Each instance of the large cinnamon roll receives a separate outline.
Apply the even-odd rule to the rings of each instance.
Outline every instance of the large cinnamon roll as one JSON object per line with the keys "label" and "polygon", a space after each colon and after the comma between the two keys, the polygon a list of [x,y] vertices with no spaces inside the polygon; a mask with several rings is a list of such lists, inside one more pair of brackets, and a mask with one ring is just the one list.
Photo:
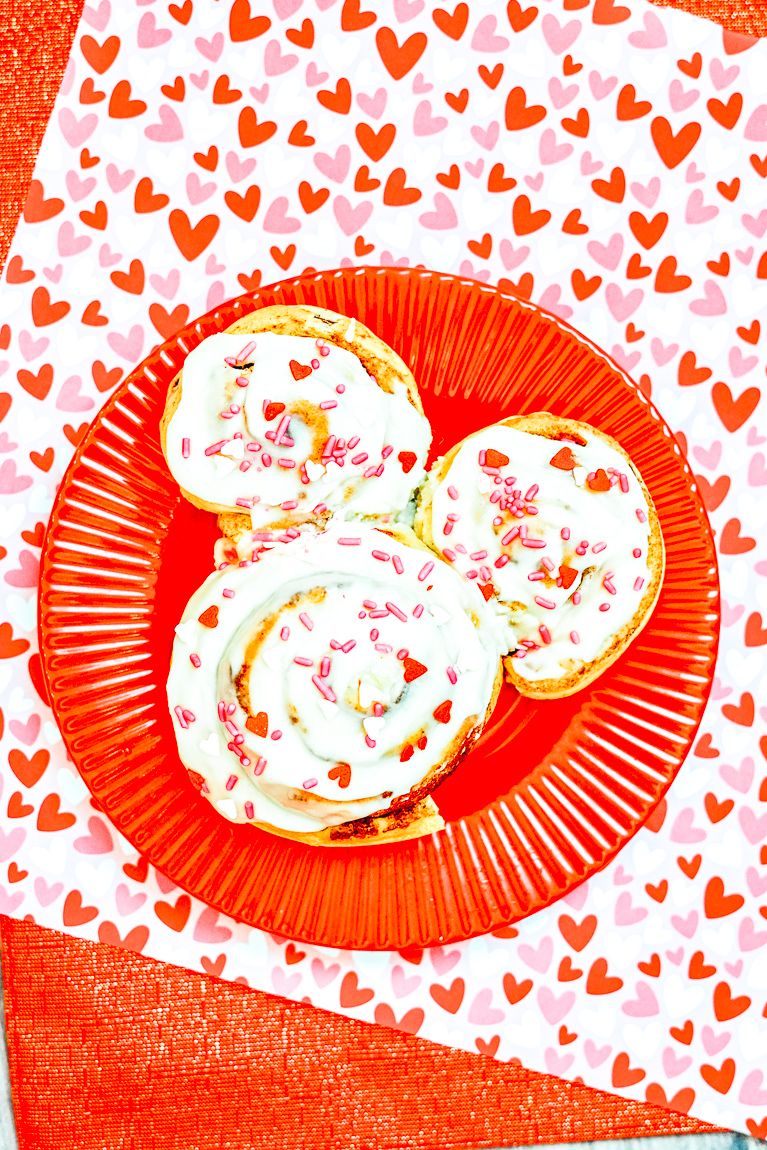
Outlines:
{"label": "large cinnamon roll", "polygon": [[408,530],[334,521],[322,532],[309,527],[274,542],[270,550],[215,571],[192,597],[177,628],[167,692],[181,759],[194,781],[223,816],[315,845],[355,845],[415,837],[443,826],[429,793],[468,753],[493,708],[501,682],[500,654],[509,648],[507,616],[449,566],[429,553]]}
{"label": "large cinnamon roll", "polygon": [[422,476],[431,436],[413,376],[398,355],[358,321],[320,308],[296,305],[267,307],[250,314],[223,332],[208,337],[192,350],[170,388],[161,425],[161,443],[169,467],[185,496],[201,509],[223,513],[250,513],[255,528],[317,520],[339,511],[363,515],[383,515],[403,509]]}

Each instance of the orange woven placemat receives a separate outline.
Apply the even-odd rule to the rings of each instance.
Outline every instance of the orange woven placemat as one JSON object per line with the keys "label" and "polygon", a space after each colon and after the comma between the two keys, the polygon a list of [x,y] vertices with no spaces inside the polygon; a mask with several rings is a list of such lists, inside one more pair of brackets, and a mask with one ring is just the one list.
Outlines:
{"label": "orange woven placemat", "polygon": [[[369,1025],[142,958],[132,953],[84,942],[23,922],[1,919],[11,1075],[21,1150],[168,1147],[362,1148],[487,1146],[713,1130],[687,1117]],[[4,263],[82,9],[82,0],[33,3],[29,0],[0,0],[0,267]],[[755,0],[655,0],[716,21],[736,32],[767,36],[767,4]]]}

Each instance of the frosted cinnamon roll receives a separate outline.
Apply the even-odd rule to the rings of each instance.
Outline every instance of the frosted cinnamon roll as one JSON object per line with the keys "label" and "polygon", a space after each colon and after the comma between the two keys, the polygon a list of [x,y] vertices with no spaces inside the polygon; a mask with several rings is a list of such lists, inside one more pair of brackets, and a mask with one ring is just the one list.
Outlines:
{"label": "frosted cinnamon roll", "polygon": [[509,648],[505,621],[477,590],[421,545],[411,532],[333,521],[323,533],[308,529],[257,558],[213,573],[192,597],[177,628],[167,692],[181,759],[195,784],[224,817],[315,845],[355,845],[415,837],[443,826],[429,794],[472,748],[494,706],[502,677],[501,652]]}
{"label": "frosted cinnamon roll", "polygon": [[658,517],[647,487],[628,455],[615,440],[587,424],[542,413],[512,417],[466,438],[434,464],[419,497],[414,527],[418,536],[487,596],[508,606],[517,644],[504,659],[508,679],[525,695],[537,698],[566,696],[584,688],[616,660],[646,623],[658,598],[664,573],[665,551]]}
{"label": "frosted cinnamon roll", "polygon": [[224,332],[207,337],[189,355],[170,388],[161,424],[161,442],[168,466],[186,498],[205,511],[250,513],[255,527],[319,520],[339,510],[360,515],[381,515],[404,508],[422,476],[432,434],[412,375],[402,360],[386,344],[356,320],[319,308],[296,305],[263,308],[238,321]]}

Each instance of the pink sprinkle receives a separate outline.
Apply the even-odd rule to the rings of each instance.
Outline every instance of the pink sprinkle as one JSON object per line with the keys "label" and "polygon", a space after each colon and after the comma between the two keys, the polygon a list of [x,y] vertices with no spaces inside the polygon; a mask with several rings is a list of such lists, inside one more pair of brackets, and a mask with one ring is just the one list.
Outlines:
{"label": "pink sprinkle", "polygon": [[284,457],[282,458],[278,458],[277,461],[278,466],[286,469],[290,469],[295,468],[296,464],[293,460]]}
{"label": "pink sprinkle", "polygon": [[280,508],[283,510],[295,510],[298,506],[298,502],[294,500],[290,501],[286,501],[280,504]]}
{"label": "pink sprinkle", "polygon": [[390,653],[393,651],[393,647],[391,645],[384,643],[375,643],[375,649],[380,652],[386,653]]}
{"label": "pink sprinkle", "polygon": [[226,721],[226,707],[224,701],[219,701],[217,711],[219,719],[222,723]]}
{"label": "pink sprinkle", "polygon": [[633,586],[633,590],[637,591],[641,590],[644,584],[644,579],[641,577],[637,577]]}
{"label": "pink sprinkle", "polygon": [[299,614],[299,619],[302,623],[309,631],[313,630],[313,622],[308,615],[304,612]]}
{"label": "pink sprinkle", "polygon": [[452,532],[454,528],[454,522],[448,520],[443,527],[443,534],[448,537]]}
{"label": "pink sprinkle", "polygon": [[313,369],[316,370],[319,368],[320,364],[319,360],[313,358],[310,362]]}
{"label": "pink sprinkle", "polygon": [[233,589],[224,588],[222,592],[223,597],[230,599],[235,597],[235,593]]}
{"label": "pink sprinkle", "polygon": [[235,415],[240,413],[240,409],[239,405],[231,404],[229,409],[231,413]]}
{"label": "pink sprinkle", "polygon": [[455,685],[457,682],[457,674],[452,666],[448,666],[446,670],[447,676],[451,684]]}
{"label": "pink sprinkle", "polygon": [[415,618],[420,618],[423,613],[424,609],[423,604],[417,604],[412,613]]}
{"label": "pink sprinkle", "polygon": [[573,644],[578,645],[580,642],[580,637],[577,631],[574,630],[570,632],[570,638]]}
{"label": "pink sprinkle", "polygon": [[404,570],[404,567],[401,559],[399,555],[395,554],[392,559],[393,565],[397,574],[402,574]]}
{"label": "pink sprinkle", "polygon": [[236,736],[239,732],[236,726],[231,720],[227,719],[224,724],[225,728],[228,730],[231,735]]}
{"label": "pink sprinkle", "polygon": [[553,571],[555,566],[553,562],[550,558],[546,557],[542,557],[541,562],[542,566],[549,572]]}
{"label": "pink sprinkle", "polygon": [[346,653],[350,652],[356,645],[356,641],[352,639],[346,642],[340,649]]}
{"label": "pink sprinkle", "polygon": [[196,722],[196,716],[190,711],[184,708],[183,712],[183,716],[189,724]]}
{"label": "pink sprinkle", "polygon": [[259,777],[264,771],[267,765],[267,760],[262,755],[257,761],[254,767],[254,774]]}
{"label": "pink sprinkle", "polygon": [[490,497],[490,503],[495,504],[499,502],[502,494],[498,491],[494,491]]}
{"label": "pink sprinkle", "polygon": [[320,403],[320,408],[324,410],[332,409],[337,407],[338,405],[337,401],[333,400],[328,400]]}
{"label": "pink sprinkle", "polygon": [[391,602],[387,601],[385,604],[386,608],[394,615],[402,621],[407,623],[407,616],[401,609]]}
{"label": "pink sprinkle", "polygon": [[550,645],[552,641],[550,632],[546,626],[542,624],[539,627],[539,632],[542,642],[546,645]]}
{"label": "pink sprinkle", "polygon": [[498,516],[494,518],[493,522],[493,526],[497,527],[501,525],[503,523],[503,519],[502,516]]}
{"label": "pink sprinkle", "polygon": [[287,641],[289,637],[290,633],[290,629],[288,626],[284,626],[281,630],[280,637],[282,641]]}
{"label": "pink sprinkle", "polygon": [[246,388],[249,384],[249,378],[243,375],[238,375],[235,380],[236,385],[242,388]]}
{"label": "pink sprinkle", "polygon": [[335,639],[331,637],[329,644],[332,650],[338,650],[342,649],[342,645]]}
{"label": "pink sprinkle", "polygon": [[[320,356],[324,357],[330,354],[330,348],[325,345],[320,348]],[[345,385],[341,384],[339,388],[343,389]]]}
{"label": "pink sprinkle", "polygon": [[323,678],[327,678],[329,674],[331,666],[331,661],[329,657],[325,656],[321,661],[320,676]]}
{"label": "pink sprinkle", "polygon": [[389,562],[390,557],[387,553],[377,550],[373,550],[371,555],[375,558],[380,561]]}
{"label": "pink sprinkle", "polygon": [[189,458],[190,454],[190,438],[183,438],[182,443],[182,458]]}
{"label": "pink sprinkle", "polygon": [[545,573],[541,571],[537,571],[527,575],[528,581],[541,581],[545,579]]}
{"label": "pink sprinkle", "polygon": [[319,676],[315,674],[312,677],[312,681],[324,698],[333,703],[337,703],[337,698],[330,686]]}
{"label": "pink sprinkle", "polygon": [[315,342],[316,347],[321,350],[324,345],[325,347],[325,341],[321,338],[317,338]]}
{"label": "pink sprinkle", "polygon": [[351,459],[351,463],[356,466],[361,464],[368,460],[369,456],[367,452],[363,452],[358,454]]}
{"label": "pink sprinkle", "polygon": [[546,548],[546,540],[538,539],[522,538],[522,545],[528,548],[538,549],[539,548]]}
{"label": "pink sprinkle", "polygon": [[237,357],[237,362],[243,363],[248,355],[250,355],[256,348],[256,341],[250,341],[241,351]]}
{"label": "pink sprinkle", "polygon": [[465,573],[465,577],[470,580],[478,579],[479,573],[476,569],[471,569]]}
{"label": "pink sprinkle", "polygon": [[373,642],[377,641],[379,637],[379,632],[377,628],[373,628],[370,632],[370,640]]}
{"label": "pink sprinkle", "polygon": [[454,561],[456,557],[456,552],[450,549],[443,549],[443,553],[444,557],[450,561]]}
{"label": "pink sprinkle", "polygon": [[180,706],[175,706],[174,711],[178,719],[180,726],[184,729],[188,729],[189,725]]}
{"label": "pink sprinkle", "polygon": [[535,596],[534,601],[540,606],[546,609],[553,610],[556,606],[556,602],[544,598],[540,596]]}
{"label": "pink sprinkle", "polygon": [[250,452],[257,453],[261,449],[261,445],[256,442],[249,442],[246,446],[246,450]]}
{"label": "pink sprinkle", "polygon": [[408,657],[409,653],[409,649],[403,648],[398,651],[396,656],[399,661],[403,661]]}
{"label": "pink sprinkle", "polygon": [[323,448],[323,458],[331,455],[334,449],[336,441],[336,435],[330,435]]}
{"label": "pink sprinkle", "polygon": [[246,816],[249,820],[254,818],[254,811],[253,804],[248,800],[244,805],[244,809]]}
{"label": "pink sprinkle", "polygon": [[211,456],[215,454],[228,442],[224,439],[213,444],[206,448],[204,454],[207,456]]}
{"label": "pink sprinkle", "polygon": [[315,778],[311,778],[304,781],[303,785],[303,789],[308,790],[315,788],[318,784],[318,780]]}
{"label": "pink sprinkle", "polygon": [[[434,563],[432,561],[428,561],[428,562],[424,564],[417,577],[419,581],[424,581],[428,576],[434,567]],[[486,551],[482,556],[486,555]]]}
{"label": "pink sprinkle", "polygon": [[363,477],[370,478],[376,475],[377,471],[377,467],[372,466],[364,470]]}
{"label": "pink sprinkle", "polygon": [[375,470],[374,474],[379,477],[383,474],[385,469],[383,463],[380,463]]}
{"label": "pink sprinkle", "polygon": [[609,594],[614,595],[617,593],[613,583],[609,579],[605,578],[603,581],[603,585],[606,591],[607,590]]}
{"label": "pink sprinkle", "polygon": [[601,552],[606,549],[606,542],[597,542],[592,547],[592,552],[596,554]]}
{"label": "pink sprinkle", "polygon": [[295,656],[293,662],[302,666],[307,666],[311,667],[313,665],[313,661],[307,657]]}
{"label": "pink sprinkle", "polygon": [[349,449],[353,449],[360,441],[360,436],[354,436],[348,440],[348,444],[347,445]]}
{"label": "pink sprinkle", "polygon": [[494,562],[494,566],[498,569],[500,569],[507,565],[510,560],[508,555],[503,554]]}
{"label": "pink sprinkle", "polygon": [[238,780],[237,775],[230,775],[226,783],[226,790],[231,791],[236,784]]}
{"label": "pink sprinkle", "polygon": [[641,507],[636,510],[636,516],[640,523],[645,523],[647,520],[647,516],[645,512]]}
{"label": "pink sprinkle", "polygon": [[628,476],[624,473],[620,473],[620,485],[622,493],[628,493],[629,489],[629,485]]}
{"label": "pink sprinkle", "polygon": [[479,570],[480,575],[483,580],[487,583],[491,578],[491,573],[490,569],[486,566],[481,566]]}
{"label": "pink sprinkle", "polygon": [[511,543],[514,538],[519,534],[519,527],[515,526],[503,537],[501,541],[502,545],[507,546]]}
{"label": "pink sprinkle", "polygon": [[327,511],[327,507],[325,503],[320,503],[312,509],[312,513],[316,515],[320,515]]}
{"label": "pink sprinkle", "polygon": [[458,489],[453,485],[449,485],[447,490],[449,497],[453,500],[458,500],[459,496]]}
{"label": "pink sprinkle", "polygon": [[599,607],[599,611],[602,612],[608,611],[610,608],[610,604],[608,603],[602,603]]}
{"label": "pink sprinkle", "polygon": [[575,553],[580,556],[585,555],[587,547],[581,544],[575,548]]}
{"label": "pink sprinkle", "polygon": [[276,730],[271,733],[270,738],[274,741],[278,741],[282,736],[282,730]]}
{"label": "pink sprinkle", "polygon": [[236,357],[225,357],[224,362],[226,365],[234,367],[237,363]]}
{"label": "pink sprinkle", "polygon": [[636,558],[640,558],[642,554],[642,552],[640,548],[635,548],[633,551],[633,556]]}
{"label": "pink sprinkle", "polygon": [[189,657],[192,664],[195,668],[199,668],[201,665],[201,660],[199,655],[193,653]]}
{"label": "pink sprinkle", "polygon": [[577,606],[581,603],[581,596],[580,592],[573,592],[572,598],[573,604]]}
{"label": "pink sprinkle", "polygon": [[388,617],[389,613],[387,609],[377,609],[370,612],[369,617],[372,619]]}
{"label": "pink sprinkle", "polygon": [[529,501],[533,499],[537,494],[539,490],[539,485],[533,484],[526,493],[524,497],[525,501]]}
{"label": "pink sprinkle", "polygon": [[264,452],[261,456],[261,462],[263,466],[267,468],[271,466],[272,462],[272,458],[270,454]]}
{"label": "pink sprinkle", "polygon": [[564,540],[570,540],[570,530],[567,526],[561,529],[561,538]]}
{"label": "pink sprinkle", "polygon": [[377,606],[377,602],[367,599],[363,601],[363,606],[370,610],[374,610]]}
{"label": "pink sprinkle", "polygon": [[387,445],[382,450],[381,455],[384,460],[388,458],[391,454],[393,450],[393,446]]}
{"label": "pink sprinkle", "polygon": [[369,736],[365,734],[365,741],[366,745],[370,748],[375,748],[376,744],[375,740],[374,740]]}
{"label": "pink sprinkle", "polygon": [[252,467],[252,462],[248,460],[243,460],[239,465],[239,470],[244,473],[248,471]]}
{"label": "pink sprinkle", "polygon": [[339,537],[338,544],[344,546],[356,546],[361,544],[361,537]]}
{"label": "pink sprinkle", "polygon": [[253,498],[243,497],[238,497],[236,500],[236,506],[252,509],[254,502]]}
{"label": "pink sprinkle", "polygon": [[474,561],[478,561],[483,559],[487,557],[487,550],[482,550],[470,554],[470,559]]}

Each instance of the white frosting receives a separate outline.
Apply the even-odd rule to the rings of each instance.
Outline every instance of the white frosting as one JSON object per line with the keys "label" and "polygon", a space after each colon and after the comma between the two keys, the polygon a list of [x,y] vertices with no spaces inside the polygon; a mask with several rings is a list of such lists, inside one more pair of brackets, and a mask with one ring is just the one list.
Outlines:
{"label": "white frosting", "polygon": [[[263,332],[252,336],[221,333],[205,338],[188,356],[183,367],[181,399],[167,427],[166,454],[174,478],[187,492],[209,503],[247,509],[257,496],[252,513],[255,527],[286,518],[300,521],[320,505],[332,511],[343,509],[359,514],[382,514],[402,508],[421,479],[431,437],[429,423],[410,402],[404,382],[395,381],[393,394],[381,389],[353,353],[321,340]],[[248,347],[243,364],[227,365],[225,359],[235,360]],[[295,379],[291,361],[305,371],[303,378]],[[400,452],[412,453],[416,456],[399,460]],[[279,444],[272,438],[282,428]],[[335,459],[327,454],[336,444]],[[236,379],[247,380],[247,386],[239,386]]]}
{"label": "white frosting", "polygon": [[[404,796],[444,760],[459,735],[482,724],[492,693],[501,653],[509,647],[505,618],[447,565],[420,548],[411,547],[367,525],[334,521],[323,534],[306,529],[291,542],[279,543],[255,562],[215,571],[192,597],[177,628],[167,692],[182,762],[205,779],[204,793],[222,814],[235,821],[261,821],[289,831],[309,832],[385,810],[396,797]],[[266,713],[268,725],[266,736],[245,727],[250,714]],[[219,703],[227,705],[228,730],[219,717]],[[235,733],[244,736],[240,751],[232,750]]]}
{"label": "white frosting", "polygon": [[[497,424],[466,440],[432,495],[432,530],[435,546],[462,575],[482,584],[492,583],[504,604],[516,604],[511,616],[517,638],[536,646],[519,646],[514,666],[519,675],[531,681],[561,677],[606,651],[612,637],[633,618],[652,576],[648,568],[649,508],[641,485],[625,457],[596,435],[583,432],[585,447],[569,440],[557,441]],[[479,465],[480,453],[489,449],[509,458],[508,463],[496,468]],[[601,469],[606,477],[620,476],[607,491],[592,491],[589,478]],[[550,461],[565,449],[569,449],[576,466],[569,469],[553,466]],[[561,578],[560,565],[578,573]],[[528,542],[543,541],[545,546],[528,546],[522,540],[526,534]],[[581,543],[588,543],[584,554],[575,553]],[[514,527],[516,538],[502,543]],[[494,492],[506,493],[492,503]],[[569,464],[566,451],[560,462]]]}

